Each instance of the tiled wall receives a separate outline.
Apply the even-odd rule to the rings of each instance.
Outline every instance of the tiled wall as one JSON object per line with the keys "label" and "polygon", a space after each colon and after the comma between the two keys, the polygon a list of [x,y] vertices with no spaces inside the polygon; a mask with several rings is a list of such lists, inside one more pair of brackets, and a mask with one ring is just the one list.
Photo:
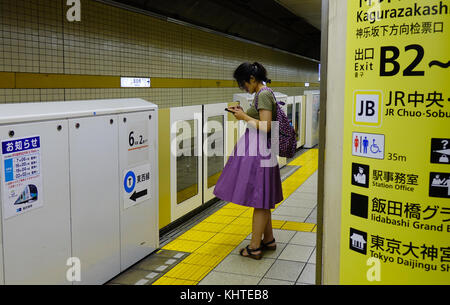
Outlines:
{"label": "tiled wall", "polygon": [[[81,0],[81,22],[70,22],[66,20],[67,5],[65,0],[0,0],[0,72],[18,72],[51,73],[180,78],[231,80],[233,71],[243,61],[259,61],[267,68],[269,77],[274,81],[295,82],[317,82],[317,70],[318,64],[287,54],[162,20],[145,15],[110,6],[91,0]],[[231,101],[232,94],[239,92],[239,88],[196,88],[164,89],[158,88],[118,89],[0,89],[0,103],[73,100],[82,99],[140,97],[158,104],[162,108],[186,105],[190,105]],[[304,87],[281,87],[273,89],[291,95],[302,94]]]}

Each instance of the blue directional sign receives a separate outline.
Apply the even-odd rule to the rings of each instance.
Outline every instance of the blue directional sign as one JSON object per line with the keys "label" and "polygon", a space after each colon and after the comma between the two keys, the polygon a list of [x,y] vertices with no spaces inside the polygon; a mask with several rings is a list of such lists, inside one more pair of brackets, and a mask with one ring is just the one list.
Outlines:
{"label": "blue directional sign", "polygon": [[128,171],[124,179],[124,188],[127,193],[131,193],[134,189],[136,184],[136,177],[134,172],[132,171]]}

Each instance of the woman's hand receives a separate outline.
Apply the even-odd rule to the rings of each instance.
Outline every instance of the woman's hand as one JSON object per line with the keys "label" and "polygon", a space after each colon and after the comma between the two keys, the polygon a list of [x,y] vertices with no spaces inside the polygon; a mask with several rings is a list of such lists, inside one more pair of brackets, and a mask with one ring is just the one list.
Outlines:
{"label": "woman's hand", "polygon": [[245,118],[247,115],[243,110],[243,108],[239,106],[231,106],[227,108],[233,112],[233,114],[237,120],[245,120]]}

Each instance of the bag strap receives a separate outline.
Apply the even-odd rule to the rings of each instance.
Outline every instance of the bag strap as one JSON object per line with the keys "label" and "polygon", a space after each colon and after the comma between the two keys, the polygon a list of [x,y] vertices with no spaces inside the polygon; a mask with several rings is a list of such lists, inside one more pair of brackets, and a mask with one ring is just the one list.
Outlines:
{"label": "bag strap", "polygon": [[263,87],[260,91],[256,93],[255,98],[255,107],[257,111],[258,109],[258,98],[259,94],[263,91],[270,91],[272,94],[274,98],[275,102],[275,103],[279,103],[276,100],[274,93],[271,89],[267,87]]}

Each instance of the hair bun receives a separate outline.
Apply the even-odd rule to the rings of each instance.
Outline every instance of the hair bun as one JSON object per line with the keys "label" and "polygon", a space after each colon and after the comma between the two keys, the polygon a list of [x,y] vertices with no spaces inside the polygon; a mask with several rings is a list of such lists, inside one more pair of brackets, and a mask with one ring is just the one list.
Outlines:
{"label": "hair bun", "polygon": [[249,82],[251,77],[253,76],[257,81],[263,81],[267,83],[268,83],[272,82],[267,78],[267,72],[263,65],[258,62],[252,62],[254,63],[246,62],[243,63],[237,67],[233,74],[233,76],[241,87],[244,82]]}

